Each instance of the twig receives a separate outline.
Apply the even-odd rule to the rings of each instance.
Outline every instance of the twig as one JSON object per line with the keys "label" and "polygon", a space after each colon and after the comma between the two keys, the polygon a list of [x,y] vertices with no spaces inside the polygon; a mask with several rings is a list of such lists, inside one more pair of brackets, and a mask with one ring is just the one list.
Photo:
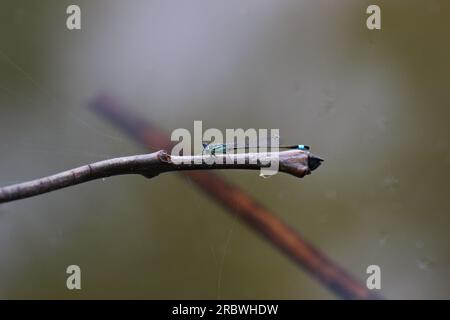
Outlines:
{"label": "twig", "polygon": [[[112,176],[130,174],[139,174],[151,178],[165,172],[173,171],[194,170],[225,169],[244,169],[257,170],[271,165],[263,159],[274,155],[274,153],[254,153],[215,155],[212,160],[210,155],[196,156],[171,156],[164,151],[160,151],[155,153],[110,159],[86,165],[46,177],[34,180],[0,188],[0,203],[26,198],[93,180]],[[305,151],[297,150],[290,150],[277,153],[280,171],[288,173],[298,177],[302,177],[308,174],[318,166],[322,160]]]}
{"label": "twig", "polygon": [[[283,222],[272,213],[243,191],[212,172],[186,171],[182,173],[186,176],[203,191],[210,196],[224,207],[247,223],[254,231],[263,236],[277,248],[283,252],[292,260],[305,269],[323,285],[327,287],[339,296],[348,299],[376,299],[380,297],[367,289],[365,285],[355,279],[297,232]],[[100,95],[89,104],[93,110],[105,117],[122,129],[138,142],[148,148],[167,149],[171,147],[171,142],[164,133],[142,118],[132,113],[112,98],[106,95]]]}

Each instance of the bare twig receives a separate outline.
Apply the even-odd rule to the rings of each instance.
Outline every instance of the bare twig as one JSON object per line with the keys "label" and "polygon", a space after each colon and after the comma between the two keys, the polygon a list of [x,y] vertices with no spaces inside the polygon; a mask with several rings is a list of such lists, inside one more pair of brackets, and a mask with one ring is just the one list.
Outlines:
{"label": "bare twig", "polygon": [[[171,156],[164,151],[160,151],[155,153],[110,159],[86,165],[46,177],[30,181],[0,188],[0,203],[8,202],[41,194],[93,180],[117,175],[138,174],[150,178],[165,172],[173,171],[219,169],[245,169],[256,170],[271,165],[263,159],[269,157],[274,153],[255,153],[216,155],[212,160],[210,155],[198,156]],[[279,159],[280,171],[294,175],[298,177],[302,177],[308,174],[320,164],[321,160],[307,152],[299,150],[290,150],[277,153]]]}
{"label": "bare twig", "polygon": [[[321,283],[342,298],[353,299],[375,299],[380,297],[368,290],[366,286],[355,279],[312,244],[301,236],[298,232],[283,222],[249,195],[239,188],[231,184],[212,172],[185,171],[181,172],[186,176],[203,191],[210,196],[224,207],[247,223],[254,231],[263,236],[271,243],[296,263],[305,269]],[[148,121],[139,116],[133,114],[114,99],[105,95],[101,95],[91,102],[91,108],[108,119],[126,132],[138,142],[148,148],[167,149],[171,148],[171,141],[158,129]]]}

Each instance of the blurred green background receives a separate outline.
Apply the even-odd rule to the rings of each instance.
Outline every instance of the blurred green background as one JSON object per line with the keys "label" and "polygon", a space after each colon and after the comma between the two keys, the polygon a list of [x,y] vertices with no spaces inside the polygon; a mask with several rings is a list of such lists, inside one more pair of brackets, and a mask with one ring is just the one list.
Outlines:
{"label": "blurred green background", "polygon": [[[99,92],[110,92],[169,132],[177,128],[193,129],[193,120],[202,120],[205,128],[279,128],[284,142],[311,144],[313,152],[327,160],[322,167],[302,181],[284,174],[262,180],[256,172],[220,172],[228,180],[239,185],[362,281],[368,265],[377,264],[382,268],[382,295],[389,299],[450,298],[450,215],[449,81],[450,77],[450,1],[395,1],[326,0],[283,1],[255,0],[241,1],[152,1],[130,0],[62,1],[0,0],[0,185],[15,183],[106,158],[146,152],[117,129],[88,110],[85,103]],[[244,299],[249,298],[294,299],[336,298],[329,291],[198,190],[186,179],[172,173],[150,180],[135,176],[115,177],[0,206],[0,298]],[[82,291],[66,290],[66,266],[77,263],[82,269]],[[367,5],[378,4],[382,11],[382,31],[369,31],[365,25]],[[82,11],[82,31],[66,30],[67,5],[78,4]]]}

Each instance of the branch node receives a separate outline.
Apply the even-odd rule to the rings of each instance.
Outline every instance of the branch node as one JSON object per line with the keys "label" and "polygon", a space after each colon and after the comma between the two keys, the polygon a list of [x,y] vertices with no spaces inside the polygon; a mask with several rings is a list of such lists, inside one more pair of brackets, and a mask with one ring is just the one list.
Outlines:
{"label": "branch node", "polygon": [[164,150],[160,150],[157,155],[157,159],[158,158],[160,162],[165,163],[171,163],[171,157],[169,153],[166,153],[168,152]]}

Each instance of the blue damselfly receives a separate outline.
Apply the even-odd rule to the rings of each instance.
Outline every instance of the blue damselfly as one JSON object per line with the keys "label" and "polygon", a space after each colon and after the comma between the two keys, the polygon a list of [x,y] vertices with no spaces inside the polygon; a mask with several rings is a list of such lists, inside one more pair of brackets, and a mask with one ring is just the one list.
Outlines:
{"label": "blue damselfly", "polygon": [[[259,146],[254,147],[248,146],[237,146],[233,144],[211,144],[203,143],[203,150],[202,154],[208,154],[213,156],[216,154],[225,154],[232,150],[253,149],[259,148],[257,147]],[[299,150],[308,151],[310,150],[310,147],[306,145],[281,145],[277,147],[279,148],[277,149],[295,149]],[[270,148],[266,146],[263,147],[268,151]]]}

